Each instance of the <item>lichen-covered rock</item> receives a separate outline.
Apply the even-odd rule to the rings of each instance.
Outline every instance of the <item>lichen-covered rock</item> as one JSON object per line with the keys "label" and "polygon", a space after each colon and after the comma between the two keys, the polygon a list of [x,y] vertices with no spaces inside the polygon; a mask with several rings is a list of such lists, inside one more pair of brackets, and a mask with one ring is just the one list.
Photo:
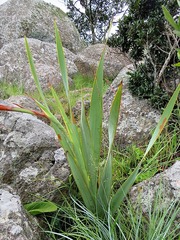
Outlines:
{"label": "lichen-covered rock", "polygon": [[[75,63],[78,68],[79,72],[84,75],[94,77],[99,62],[103,51],[106,45],[102,44],[96,44],[94,45],[90,45],[90,46],[86,48],[78,54],[76,60],[75,58]],[[104,64],[104,74],[105,78],[112,79],[114,79],[118,74],[122,68],[130,63],[129,59],[126,57],[117,49],[106,46],[106,50]]]}
{"label": "lichen-covered rock", "polygon": [[24,203],[34,201],[43,197],[52,200],[60,198],[58,189],[64,181],[66,181],[69,175],[69,170],[65,155],[62,149],[59,149],[59,144],[56,138],[56,136],[52,128],[40,120],[33,116],[24,113],[6,112],[0,112],[0,183],[9,184],[15,189],[23,202]]}
{"label": "lichen-covered rock", "polygon": [[134,67],[131,65],[123,68],[120,72],[107,91],[104,96],[104,121],[103,125],[106,133],[108,121],[110,111],[110,107],[112,103],[113,98],[119,85],[122,80],[123,84],[123,89],[121,105],[120,116],[118,124],[116,137],[115,139],[115,143],[121,146],[124,146],[131,143],[141,144],[148,139],[152,130],[156,125],[160,117],[159,112],[155,110],[150,106],[146,100],[140,100],[136,97],[132,96],[128,89],[128,77],[127,72],[131,70]]}
{"label": "lichen-covered rock", "polygon": [[[32,75],[28,61],[26,53],[24,39],[22,38],[11,43],[4,45],[0,50],[0,82],[6,81],[9,84],[13,84],[24,87],[25,91],[31,92],[35,90],[36,88]],[[59,87],[62,79],[58,63],[57,56],[56,45],[53,43],[42,42],[42,41],[35,39],[27,39],[30,47],[37,72],[43,90],[48,90],[50,85],[54,86],[55,88]],[[67,63],[67,69],[69,77],[73,77],[78,71],[76,66],[73,61],[75,59],[75,55],[67,49],[64,49]],[[72,82],[71,78],[69,82]]]}
{"label": "lichen-covered rock", "polygon": [[38,225],[35,217],[32,221],[23,208],[21,202],[20,198],[17,194],[10,186],[6,185],[0,185],[0,240],[39,240],[40,236],[38,232]]}
{"label": "lichen-covered rock", "polygon": [[[131,201],[134,207],[136,205],[140,206],[144,214],[148,214],[148,213],[152,207],[155,201],[157,201],[158,196],[160,197],[161,201],[158,206],[156,206],[158,209],[165,210],[173,203],[178,203],[179,205],[180,199],[180,161],[176,161],[172,166],[163,172],[156,175],[150,179],[137,184],[131,189],[130,194]],[[179,209],[179,213],[177,217],[180,221],[180,207]]]}
{"label": "lichen-covered rock", "polygon": [[55,37],[54,30],[54,20],[56,20],[59,29],[61,33],[62,43],[63,41],[63,46],[74,52],[76,52],[82,49],[83,45],[80,39],[80,35],[74,25],[63,11],[56,7],[41,0],[9,0],[0,6],[0,30],[1,28],[0,37],[0,47],[7,43],[14,41],[16,39],[26,36],[29,38],[33,38],[38,39],[42,41],[49,42],[54,42]]}

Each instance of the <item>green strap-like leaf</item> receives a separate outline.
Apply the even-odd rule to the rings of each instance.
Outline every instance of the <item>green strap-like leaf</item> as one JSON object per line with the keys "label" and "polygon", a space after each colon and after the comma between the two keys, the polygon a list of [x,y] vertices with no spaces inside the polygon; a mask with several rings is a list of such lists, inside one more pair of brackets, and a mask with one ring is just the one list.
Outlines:
{"label": "green strap-like leaf", "polygon": [[158,124],[157,125],[155,130],[148,145],[145,153],[143,159],[146,156],[154,144],[164,128],[168,120],[171,115],[173,109],[178,97],[180,90],[180,84],[179,84],[174,92],[165,109],[164,110],[162,115],[160,119]]}
{"label": "green strap-like leaf", "polygon": [[112,156],[110,153],[108,156],[107,162],[106,160],[105,165],[101,174],[100,175],[99,187],[97,197],[97,210],[98,216],[103,217],[106,213],[110,200],[112,184]]}
{"label": "green strap-like leaf", "polygon": [[62,78],[65,91],[68,101],[69,105],[70,104],[69,87],[68,76],[67,72],[67,68],[65,60],[64,52],[61,39],[60,36],[56,23],[54,25],[55,30],[56,42],[57,51],[58,59],[59,64],[61,73],[62,74]]}
{"label": "green strap-like leaf", "polygon": [[112,159],[111,152],[114,139],[116,132],[118,121],[119,116],[121,99],[122,93],[122,82],[119,86],[115,96],[113,100],[110,112],[108,127],[109,143],[109,149],[108,154],[107,161],[104,166],[102,174],[100,176],[100,185],[98,190],[97,201],[97,209],[100,215],[104,212],[103,209],[108,209],[108,205],[110,200],[111,191],[112,183]]}
{"label": "green strap-like leaf", "polygon": [[25,43],[27,55],[30,67],[31,72],[34,79],[34,81],[35,83],[41,98],[41,99],[48,110],[48,106],[44,95],[39,81],[36,71],[34,64],[33,58],[30,50],[28,42],[26,36],[25,39]]}
{"label": "green strap-like leaf", "polygon": [[59,98],[56,92],[53,88],[54,87],[51,87],[51,91],[53,96],[55,100],[57,105],[56,105],[60,113],[60,115],[61,115],[65,125],[68,133],[70,137],[71,133],[71,127],[72,123],[69,119],[66,113],[65,114],[65,110],[60,100],[59,99]]}
{"label": "green strap-like leaf", "polygon": [[96,79],[94,80],[94,84],[92,94],[90,108],[90,128],[92,140],[93,151],[94,153],[93,160],[95,163],[97,169],[98,167],[100,154],[102,135],[102,118],[103,114],[102,99],[103,79],[103,66],[105,50],[104,51],[102,54],[96,74]]}
{"label": "green strap-like leaf", "polygon": [[94,193],[90,191],[89,184],[87,180],[87,176],[84,176],[84,172],[83,172],[81,167],[78,163],[78,160],[75,161],[74,156],[71,156],[67,151],[67,157],[72,173],[76,183],[80,192],[84,202],[86,206],[90,211],[95,212],[96,207],[95,203],[95,199],[93,194]]}
{"label": "green strap-like leaf", "polygon": [[175,64],[173,64],[173,66],[178,67],[180,67],[180,62],[179,62]]}
{"label": "green strap-like leaf", "polygon": [[35,101],[37,104],[47,116],[50,121],[57,125],[61,131],[65,132],[65,128],[63,126],[57,119],[50,111],[49,109],[42,105],[39,101],[35,100]]}
{"label": "green strap-like leaf", "polygon": [[122,81],[119,86],[113,101],[112,104],[110,112],[108,127],[109,143],[109,152],[111,151],[114,139],[116,132],[118,121],[120,109],[121,98],[122,94]]}
{"label": "green strap-like leaf", "polygon": [[180,27],[174,20],[170,13],[165,6],[162,6],[163,12],[166,19],[175,30],[180,31]]}
{"label": "green strap-like leaf", "polygon": [[90,130],[89,124],[86,116],[85,115],[85,110],[83,100],[82,102],[81,113],[80,130],[82,141],[81,140],[81,145],[83,157],[84,160],[87,173],[90,179],[90,183],[89,188],[90,186],[90,191],[93,192],[94,196],[96,196],[97,188],[97,183],[98,169],[97,169],[93,160],[92,140]]}
{"label": "green strap-like leaf", "polygon": [[110,204],[110,208],[113,216],[115,213],[118,209],[120,205],[123,201],[130,189],[134,183],[137,176],[138,172],[140,168],[140,163],[135,169],[131,175],[129,177],[122,185],[118,190],[114,196],[113,196]]}
{"label": "green strap-like leaf", "polygon": [[111,211],[113,215],[117,210],[119,206],[122,202],[124,198],[127,194],[129,191],[135,180],[141,165],[141,163],[145,157],[156,141],[162,131],[170,116],[172,112],[174,106],[177,100],[180,90],[180,84],[179,84],[171,98],[165,109],[155,130],[147,148],[142,160],[130,176],[123,184],[117,192],[112,198],[111,203]]}
{"label": "green strap-like leaf", "polygon": [[176,31],[178,30],[176,30],[174,31],[177,36],[180,37],[180,30]]}

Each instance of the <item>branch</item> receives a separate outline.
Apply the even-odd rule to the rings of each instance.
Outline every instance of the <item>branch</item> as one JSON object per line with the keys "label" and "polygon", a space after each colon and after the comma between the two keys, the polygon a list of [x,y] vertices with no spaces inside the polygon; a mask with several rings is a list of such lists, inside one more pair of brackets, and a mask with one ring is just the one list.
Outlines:
{"label": "branch", "polygon": [[[177,38],[169,26],[166,26],[169,33],[167,33],[167,36],[171,51],[170,49],[170,53],[169,51],[168,56],[165,61],[163,65],[155,82],[155,84],[156,86],[160,84],[161,79],[165,70],[168,65],[169,61],[170,63],[171,58],[176,51],[176,48],[180,47],[179,46],[179,40],[178,42]],[[171,43],[170,36],[173,38],[174,42],[173,46]]]}
{"label": "branch", "polygon": [[158,86],[159,85],[164,72],[167,66],[170,61],[173,54],[175,53],[177,45],[176,42],[175,42],[170,51],[167,58],[166,59],[161,69],[157,78],[155,82],[155,85]]}
{"label": "branch", "polygon": [[148,35],[147,38],[146,46],[148,57],[145,57],[149,59],[153,67],[154,71],[153,76],[154,74],[154,82],[156,82],[157,74],[156,63],[154,63],[153,59],[150,52],[149,48]]}

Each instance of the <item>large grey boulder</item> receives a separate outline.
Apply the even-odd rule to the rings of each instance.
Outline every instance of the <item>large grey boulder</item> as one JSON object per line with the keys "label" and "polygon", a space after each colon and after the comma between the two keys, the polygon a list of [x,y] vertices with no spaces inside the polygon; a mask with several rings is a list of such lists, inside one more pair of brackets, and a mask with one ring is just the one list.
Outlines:
{"label": "large grey boulder", "polygon": [[[103,51],[106,45],[102,44],[94,44],[96,45],[91,45],[86,48],[78,54],[76,60],[75,58],[75,63],[80,73],[86,76],[89,76],[94,77],[97,68]],[[104,64],[104,74],[105,78],[112,79],[114,79],[118,74],[123,67],[129,64],[130,64],[130,60],[117,49],[106,46],[106,50]]]}
{"label": "large grey boulder", "polygon": [[35,218],[32,220],[30,216],[28,216],[24,209],[23,209],[20,198],[17,194],[10,186],[6,185],[0,185],[0,240],[39,240],[40,238],[38,231],[37,222]]}
{"label": "large grey boulder", "polygon": [[107,129],[108,120],[110,111],[110,107],[111,105],[117,89],[121,81],[123,82],[123,91],[122,96],[120,116],[118,124],[116,137],[115,139],[115,143],[121,146],[124,146],[128,144],[135,143],[140,144],[145,142],[149,137],[152,130],[156,125],[160,117],[159,112],[155,110],[150,106],[146,100],[140,100],[136,97],[132,96],[128,89],[128,77],[127,72],[132,70],[133,66],[129,64],[129,66],[123,68],[120,72],[107,91],[104,96],[104,121],[103,125],[105,130]]}
{"label": "large grey boulder", "polygon": [[13,187],[17,192],[23,202],[23,203],[30,202],[43,198],[53,200],[57,200],[60,198],[58,189],[64,181],[66,181],[69,175],[69,170],[65,155],[63,151],[60,147],[55,134],[52,128],[40,120],[33,116],[24,113],[6,112],[0,112],[0,183],[7,184]]}
{"label": "large grey boulder", "polygon": [[80,39],[80,35],[74,25],[62,10],[50,4],[46,3],[42,0],[9,0],[0,6],[0,30],[1,28],[0,37],[0,47],[19,38],[26,36],[29,38],[33,38],[48,42],[54,42],[55,37],[54,30],[54,20],[56,20],[58,27],[60,31],[63,44],[63,46],[74,52],[77,52],[82,49],[83,45]]}
{"label": "large grey boulder", "polygon": [[[180,202],[180,161],[176,161],[172,166],[163,172],[156,175],[150,179],[137,184],[133,187],[132,188],[130,192],[130,198],[132,203],[134,207],[137,206],[141,206],[141,208],[144,214],[148,214],[151,208],[152,209],[153,209],[153,205],[157,200],[158,196],[162,200],[160,201],[158,206],[156,206],[158,209],[163,210],[167,210],[168,207],[173,203],[179,204]],[[177,217],[180,221],[180,205],[179,208],[179,213]]]}
{"label": "large grey boulder", "polygon": [[[14,42],[4,45],[0,50],[0,83],[4,81],[10,84],[14,84],[22,87],[28,92],[33,92],[36,88],[30,69],[26,53],[24,39],[22,38],[14,41]],[[55,88],[59,88],[62,79],[59,67],[57,58],[56,45],[53,43],[42,42],[42,41],[35,39],[27,39],[30,47],[37,72],[43,90],[48,90],[50,85],[54,86]],[[64,49],[67,63],[67,68],[69,77],[73,77],[78,71],[76,66],[73,61],[76,56],[71,52],[67,49]],[[71,78],[69,82],[72,82]]]}

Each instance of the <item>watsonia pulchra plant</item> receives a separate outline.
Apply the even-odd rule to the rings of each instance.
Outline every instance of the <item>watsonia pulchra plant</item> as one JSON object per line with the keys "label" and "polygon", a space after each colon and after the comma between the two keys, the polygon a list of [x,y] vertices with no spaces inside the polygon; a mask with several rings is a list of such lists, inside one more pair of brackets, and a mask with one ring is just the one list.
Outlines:
{"label": "watsonia pulchra plant", "polygon": [[[107,160],[102,163],[100,155],[102,140],[103,99],[103,66],[105,51],[103,51],[96,74],[92,92],[89,116],[87,117],[85,114],[84,104],[82,99],[81,115],[80,122],[78,126],[75,124],[71,108],[71,102],[68,81],[67,69],[61,40],[56,24],[55,25],[55,31],[58,59],[64,87],[70,111],[69,115],[66,114],[62,104],[55,90],[51,86],[51,91],[63,120],[63,123],[59,122],[57,118],[52,114],[48,106],[47,102],[40,85],[27,39],[25,38],[26,49],[31,71],[41,99],[41,103],[35,100],[42,112],[33,111],[19,107],[11,107],[4,105],[0,105],[0,110],[23,112],[38,115],[48,118],[58,137],[61,145],[67,154],[67,158],[71,171],[76,183],[85,205],[91,212],[101,218],[105,218],[109,212],[113,217],[123,200],[129,191],[135,180],[141,165],[142,160],[127,180],[126,180],[115,194],[112,193],[112,148],[117,126],[120,109],[120,105],[122,92],[122,82],[119,86],[111,105],[108,127],[109,148],[108,146]],[[169,118],[178,96],[180,90],[180,86],[178,86],[167,106],[153,134],[143,158],[146,156],[160,134]]]}

